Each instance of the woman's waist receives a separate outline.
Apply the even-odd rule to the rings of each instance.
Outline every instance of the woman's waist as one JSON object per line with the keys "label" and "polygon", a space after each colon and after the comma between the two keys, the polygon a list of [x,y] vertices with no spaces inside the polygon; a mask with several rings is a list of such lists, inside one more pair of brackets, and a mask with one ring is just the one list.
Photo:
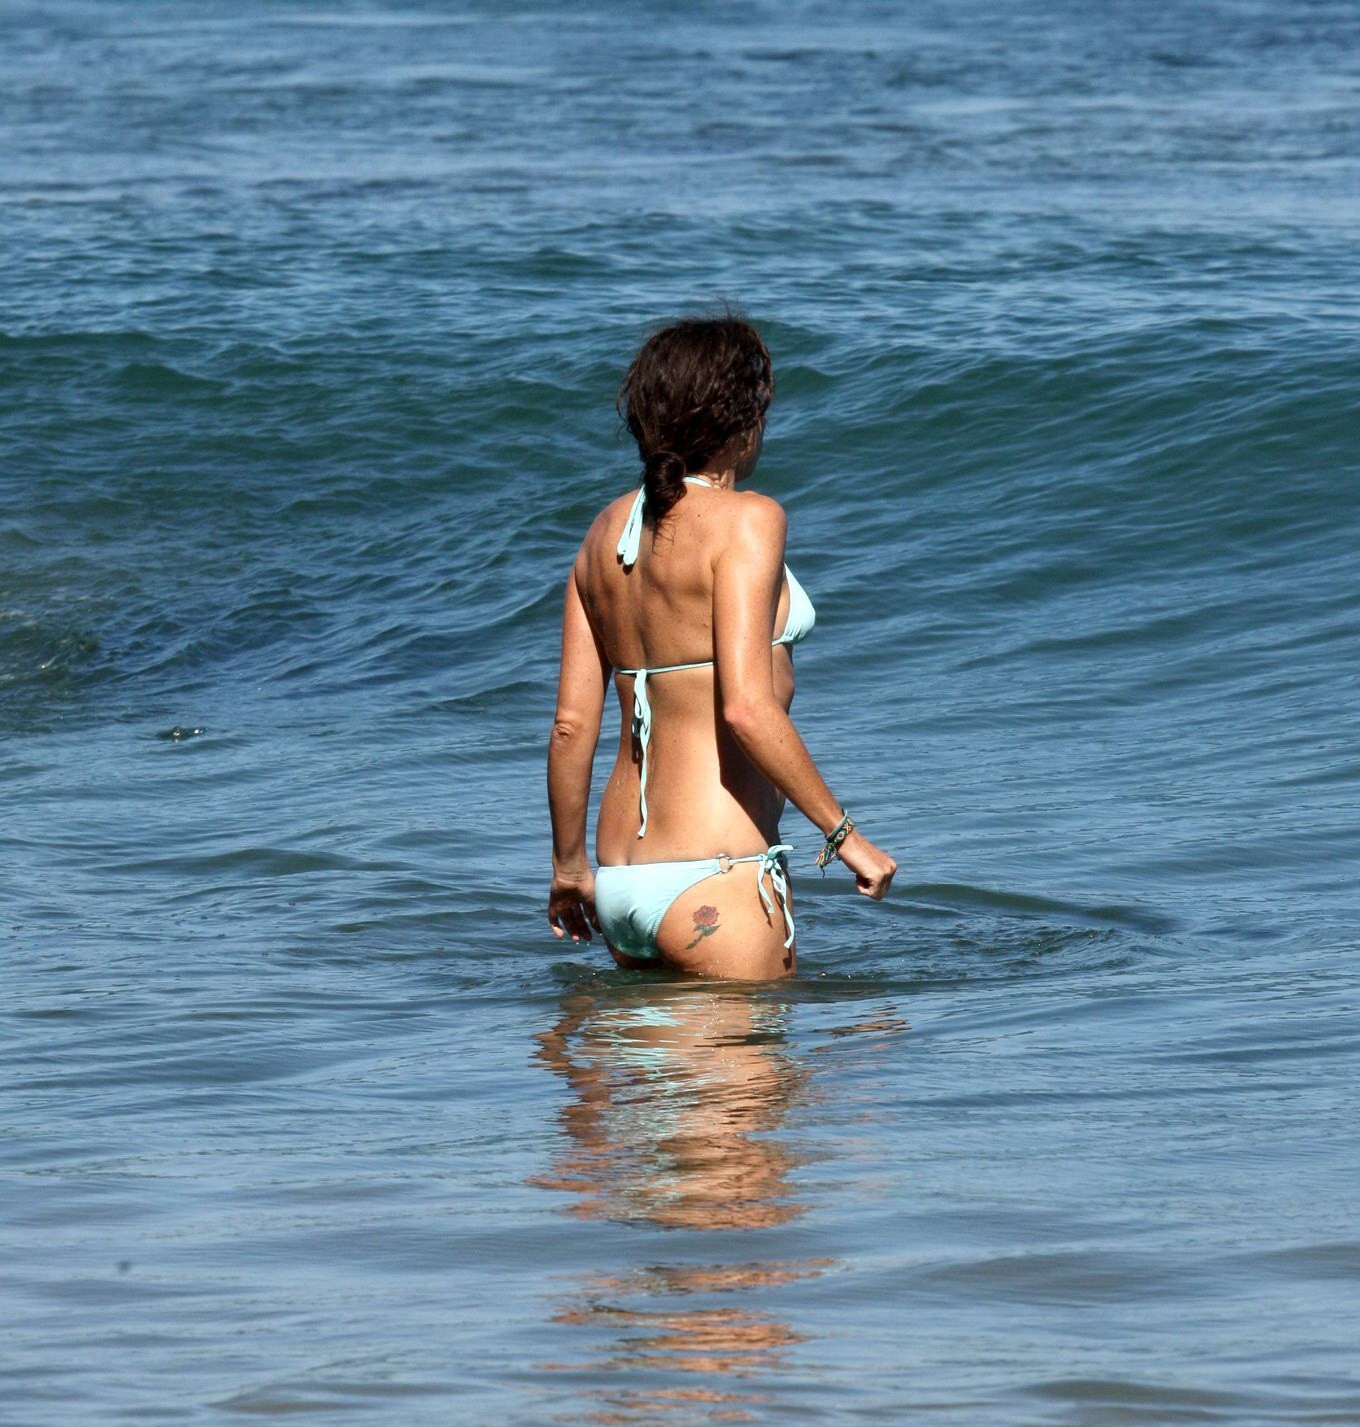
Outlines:
{"label": "woman's waist", "polygon": [[666,806],[661,798],[649,795],[649,819],[645,837],[638,838],[639,817],[635,798],[629,799],[626,789],[611,787],[601,804],[596,841],[599,865],[638,865],[646,863],[703,861],[724,854],[734,858],[760,854],[779,842],[779,820],[783,799],[766,783],[764,797],[740,800],[721,787],[708,796],[686,797],[681,806]]}
{"label": "woman's waist", "polygon": [[625,849],[628,854],[618,860],[611,860],[601,857],[598,863],[598,870],[642,869],[647,867],[714,866],[722,872],[731,865],[764,860],[783,855],[789,845],[779,842],[777,833],[771,842],[759,839],[749,845],[735,844],[730,847],[702,850],[672,848],[668,850],[638,847]]}
{"label": "woman's waist", "polygon": [[[671,725],[659,726],[654,722],[646,751],[648,802],[652,802],[653,790],[663,791],[663,795],[689,799],[710,790],[715,796],[730,788],[741,800],[773,786],[730,734],[712,725],[686,728]],[[608,783],[609,788],[631,781],[636,786],[642,764],[642,748],[626,729],[617,747],[615,762]]]}

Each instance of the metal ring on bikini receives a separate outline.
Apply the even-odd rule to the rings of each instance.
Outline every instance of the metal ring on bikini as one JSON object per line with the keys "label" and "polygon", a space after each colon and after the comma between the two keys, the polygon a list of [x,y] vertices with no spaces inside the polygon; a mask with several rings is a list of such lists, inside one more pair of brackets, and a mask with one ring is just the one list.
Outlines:
{"label": "metal ring on bikini", "polygon": [[733,865],[733,860],[730,855],[724,852],[720,852],[715,859],[719,863],[718,870],[720,874],[724,874],[729,873]]}

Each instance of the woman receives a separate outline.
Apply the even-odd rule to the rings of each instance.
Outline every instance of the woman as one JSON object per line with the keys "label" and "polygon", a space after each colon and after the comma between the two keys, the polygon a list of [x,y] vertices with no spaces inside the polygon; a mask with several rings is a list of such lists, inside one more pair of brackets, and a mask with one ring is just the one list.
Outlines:
{"label": "woman", "polygon": [[[778,820],[787,797],[826,837],[820,865],[838,857],[854,872],[860,892],[881,900],[897,868],[894,860],[860,834],[819,773],[787,714],[795,691],[790,647],[813,628],[812,604],[784,563],[786,519],[778,503],[764,495],[736,489],[757,466],[773,384],[770,356],[754,326],[732,316],[682,319],[656,333],[638,352],[619,393],[619,409],[644,462],[641,490],[609,503],[587,533],[566,588],[558,701],[547,762],[554,846],[549,918],[555,935],[589,940],[591,925],[600,930],[620,966],[658,966],[702,976],[770,979],[795,969],[794,923]],[[590,869],[584,842],[592,763],[611,674],[624,715],[617,759],[602,796],[597,829],[598,877]]]}

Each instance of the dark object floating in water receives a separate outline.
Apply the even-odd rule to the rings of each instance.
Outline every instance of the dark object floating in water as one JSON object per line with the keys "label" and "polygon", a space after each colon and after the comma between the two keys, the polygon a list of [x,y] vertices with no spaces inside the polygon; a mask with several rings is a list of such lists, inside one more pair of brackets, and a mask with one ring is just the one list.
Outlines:
{"label": "dark object floating in water", "polygon": [[159,733],[157,737],[162,739],[176,742],[198,736],[205,732],[204,727],[194,726],[187,727],[178,724],[168,730]]}

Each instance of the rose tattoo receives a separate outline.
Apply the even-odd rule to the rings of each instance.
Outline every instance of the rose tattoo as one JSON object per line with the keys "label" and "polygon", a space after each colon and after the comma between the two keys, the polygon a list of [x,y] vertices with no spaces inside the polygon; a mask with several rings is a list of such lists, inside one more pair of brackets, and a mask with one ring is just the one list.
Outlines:
{"label": "rose tattoo", "polygon": [[691,949],[699,944],[704,938],[713,934],[718,928],[718,912],[715,907],[706,905],[699,908],[694,914],[694,930],[696,934],[693,941],[689,943],[685,949]]}

